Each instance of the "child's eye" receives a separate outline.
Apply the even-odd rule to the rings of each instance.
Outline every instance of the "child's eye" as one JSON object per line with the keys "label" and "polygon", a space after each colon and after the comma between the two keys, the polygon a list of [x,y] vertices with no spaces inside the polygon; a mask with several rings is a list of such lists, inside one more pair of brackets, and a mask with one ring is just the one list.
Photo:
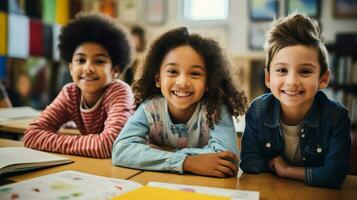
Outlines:
{"label": "child's eye", "polygon": [[284,68],[279,68],[275,70],[277,73],[282,74],[286,73],[288,71]]}
{"label": "child's eye", "polygon": [[177,74],[177,71],[173,69],[170,69],[165,72],[171,75]]}
{"label": "child's eye", "polygon": [[75,62],[79,64],[83,64],[87,61],[86,60],[85,58],[77,58],[76,57]]}
{"label": "child's eye", "polygon": [[193,72],[190,74],[194,77],[198,77],[202,75],[202,73],[200,72]]}
{"label": "child's eye", "polygon": [[99,59],[94,62],[99,65],[106,63],[107,62],[103,59]]}
{"label": "child's eye", "polygon": [[301,74],[304,76],[311,75],[309,74],[314,73],[309,69],[303,69],[300,71],[300,75]]}

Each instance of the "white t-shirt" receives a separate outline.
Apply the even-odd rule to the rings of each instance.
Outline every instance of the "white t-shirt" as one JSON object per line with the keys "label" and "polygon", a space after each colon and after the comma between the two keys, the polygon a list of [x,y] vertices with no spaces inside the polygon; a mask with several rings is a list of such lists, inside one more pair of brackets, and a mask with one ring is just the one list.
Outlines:
{"label": "white t-shirt", "polygon": [[283,134],[284,144],[284,153],[285,157],[290,164],[297,165],[302,165],[303,163],[301,156],[300,149],[300,133],[302,126],[302,124],[294,125],[296,126],[291,126],[287,125],[282,122],[280,122]]}

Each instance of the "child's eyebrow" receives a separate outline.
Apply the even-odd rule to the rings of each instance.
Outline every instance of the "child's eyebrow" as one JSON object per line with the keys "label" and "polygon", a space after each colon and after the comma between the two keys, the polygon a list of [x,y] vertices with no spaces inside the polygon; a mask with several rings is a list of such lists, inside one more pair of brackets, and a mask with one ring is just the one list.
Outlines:
{"label": "child's eyebrow", "polygon": [[97,54],[96,54],[93,56],[99,57],[100,56],[109,57],[109,55],[101,53]]}
{"label": "child's eyebrow", "polygon": [[164,67],[171,66],[180,66],[176,63],[166,63],[164,66]]}
{"label": "child's eyebrow", "polygon": [[207,69],[203,66],[199,65],[193,65],[190,67],[194,68],[198,68],[203,70]]}
{"label": "child's eyebrow", "polygon": [[[102,57],[110,57],[106,54],[100,53],[93,55],[96,57],[104,56]],[[75,55],[80,56],[87,56],[87,54],[83,53],[82,53],[78,52],[80,53],[75,53]]]}
{"label": "child's eyebrow", "polygon": [[82,53],[76,53],[73,55],[78,56],[86,56],[86,54]]}
{"label": "child's eyebrow", "polygon": [[[168,63],[163,66],[165,67],[172,66],[179,67],[180,65],[176,63]],[[204,70],[205,70],[205,67],[200,65],[192,65],[189,67],[194,68],[198,68]]]}
{"label": "child's eyebrow", "polygon": [[276,63],[271,63],[271,66],[275,66],[280,65],[284,66],[289,65],[287,63],[283,62],[278,62]]}
{"label": "child's eyebrow", "polygon": [[301,66],[308,66],[313,68],[317,68],[319,66],[317,66],[313,63],[302,63]]}

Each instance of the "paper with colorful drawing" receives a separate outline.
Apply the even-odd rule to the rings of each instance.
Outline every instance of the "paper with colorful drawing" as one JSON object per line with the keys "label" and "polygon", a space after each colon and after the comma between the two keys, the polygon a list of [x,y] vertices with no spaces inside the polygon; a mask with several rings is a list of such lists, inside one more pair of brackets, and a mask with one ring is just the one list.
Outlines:
{"label": "paper with colorful drawing", "polygon": [[68,170],[66,171],[39,177],[17,183],[6,185],[0,187],[0,199],[5,200],[9,199],[10,200],[14,199],[18,200],[27,199],[25,200],[32,199],[40,200],[49,199],[83,200],[94,199],[109,199],[140,187],[142,185],[135,182],[127,180],[103,177],[79,172],[77,171]]}
{"label": "paper with colorful drawing", "polygon": [[173,184],[156,182],[150,182],[144,188],[141,184],[128,180],[103,177],[70,170],[69,170],[35,178],[17,183],[6,185],[0,187],[0,200],[11,200],[34,199],[39,200],[56,199],[77,200],[88,199],[105,200],[114,198],[117,199],[132,199],[132,197],[145,197],[145,199],[158,199],[155,197],[165,194],[175,195],[175,199],[185,199],[189,198],[198,199],[216,199],[249,200],[259,200],[259,192],[253,191],[236,190],[198,186]]}

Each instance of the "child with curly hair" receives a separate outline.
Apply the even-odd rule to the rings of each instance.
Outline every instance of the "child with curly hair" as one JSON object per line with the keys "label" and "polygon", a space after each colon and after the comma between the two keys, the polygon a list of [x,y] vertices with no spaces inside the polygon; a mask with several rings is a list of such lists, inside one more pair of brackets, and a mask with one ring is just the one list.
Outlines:
{"label": "child with curly hair", "polygon": [[218,43],[213,40],[204,38],[196,34],[189,34],[187,29],[183,27],[169,31],[157,39],[152,45],[146,58],[140,78],[133,86],[136,103],[139,107],[133,116],[127,123],[114,143],[112,160],[113,164],[128,167],[149,170],[183,172],[189,172],[202,175],[224,177],[237,175],[238,167],[238,158],[237,137],[233,122],[232,115],[236,117],[244,113],[247,101],[244,93],[236,90],[232,83],[229,73],[230,65]]}
{"label": "child with curly hair", "polygon": [[[115,80],[116,75],[130,64],[132,48],[130,44],[126,30],[116,24],[109,18],[96,14],[80,14],[72,21],[61,29],[59,48],[61,57],[69,66],[69,70],[74,82],[68,84],[63,87],[59,94],[49,106],[43,111],[37,120],[31,123],[25,132],[24,141],[24,146],[40,150],[100,158],[107,158],[111,157],[112,145],[115,139],[128,119],[132,114],[135,108],[133,95],[130,87],[124,82]],[[74,121],[81,134],[79,135],[62,135],[57,133],[60,127],[68,121]]]}

